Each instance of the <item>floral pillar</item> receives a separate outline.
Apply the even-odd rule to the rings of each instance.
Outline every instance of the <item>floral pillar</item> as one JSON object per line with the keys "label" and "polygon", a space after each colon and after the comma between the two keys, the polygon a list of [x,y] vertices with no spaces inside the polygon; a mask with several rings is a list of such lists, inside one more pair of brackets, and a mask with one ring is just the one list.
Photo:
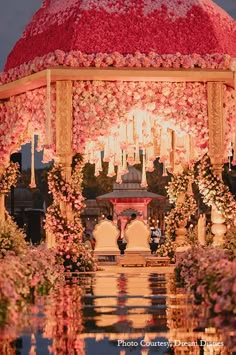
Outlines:
{"label": "floral pillar", "polygon": [[[55,159],[57,163],[61,164],[62,168],[62,173],[63,177],[67,182],[71,182],[71,173],[72,151],[72,81],[57,81],[56,84],[56,159]],[[64,201],[60,201],[60,205],[59,205],[61,213],[64,218],[69,221],[73,219],[72,207]],[[47,246],[52,247],[56,246],[55,236],[48,227],[47,232]]]}
{"label": "floral pillar", "polygon": [[[58,163],[62,164],[63,168],[63,174],[66,181],[69,182],[71,181],[71,172],[72,154],[73,156],[72,147],[72,81],[57,81],[56,84],[56,154]],[[62,214],[70,220],[72,219],[72,211],[71,207],[67,204],[61,200],[60,207]]]}
{"label": "floral pillar", "polygon": [[[224,127],[223,104],[223,83],[217,82],[207,82],[208,106],[209,142],[209,150],[208,154],[211,160],[214,172],[222,180],[222,170],[224,154]],[[212,219],[212,233],[214,234],[214,238],[213,245],[222,245],[223,241],[223,237],[226,231],[226,227],[224,224],[225,220],[221,213],[217,210],[215,206],[212,206],[211,221]]]}

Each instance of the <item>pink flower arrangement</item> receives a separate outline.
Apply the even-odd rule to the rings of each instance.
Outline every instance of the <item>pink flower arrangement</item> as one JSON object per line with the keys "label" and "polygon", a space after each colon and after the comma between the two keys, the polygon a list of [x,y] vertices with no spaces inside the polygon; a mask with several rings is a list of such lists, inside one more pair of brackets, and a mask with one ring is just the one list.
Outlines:
{"label": "pink flower arrangement", "polygon": [[[48,175],[48,184],[50,192],[53,194],[54,199],[66,202],[68,204],[72,207],[73,210],[81,210],[84,206],[84,202],[83,204],[84,199],[81,193],[78,189],[78,181],[80,182],[82,178],[81,167],[77,168],[75,174],[75,169],[72,174],[72,182],[70,183],[65,180],[62,176],[62,166],[55,163],[52,168]],[[76,178],[74,177],[76,173]]]}
{"label": "pink flower arrangement", "polygon": [[[31,142],[32,134],[38,135],[38,141],[37,150],[39,151],[45,148],[50,148],[45,146],[46,128],[46,89],[44,88],[40,88],[20,95],[11,97],[6,103],[0,103],[0,151],[1,163],[6,167],[8,163],[10,154],[21,148],[21,145]],[[49,161],[55,156],[55,109],[56,111],[55,89],[52,84],[51,93],[51,120],[53,136],[53,144],[48,151],[47,161]]]}
{"label": "pink flower arrangement", "polygon": [[[1,325],[0,342],[0,351],[4,353],[2,349],[6,349],[7,343],[12,341],[19,335],[19,331],[29,326],[30,321],[23,316],[24,313],[32,314],[33,310],[33,303],[38,297],[46,294],[64,280],[64,267],[59,264],[54,251],[47,249],[42,244],[39,248],[27,248],[24,253],[17,255],[13,252],[7,252],[4,257],[0,259],[0,321]],[[36,317],[33,317],[33,324],[31,324],[33,330],[36,326]]]}
{"label": "pink flower arrangement", "polygon": [[122,54],[118,52],[108,53],[86,54],[77,50],[73,50],[68,52],[56,49],[55,52],[51,52],[41,57],[37,57],[22,65],[13,69],[10,69],[5,72],[0,73],[0,85],[13,81],[32,74],[35,72],[49,68],[62,65],[66,67],[93,67],[102,68],[111,67],[118,68],[122,67],[133,68],[177,68],[189,69],[193,68],[214,69],[221,69],[225,70],[233,68],[235,65],[235,60],[226,54],[211,54],[207,55],[191,54],[179,54],[161,55],[155,52],[143,53],[137,52],[133,54]]}
{"label": "pink flower arrangement", "polygon": [[[182,281],[186,286],[194,295],[194,302],[200,307],[205,309],[204,316],[208,318],[212,325],[219,329],[223,330],[225,334],[225,343],[234,348],[236,344],[230,337],[227,337],[228,332],[235,330],[236,295],[236,290],[235,286],[236,282],[236,260],[230,261],[228,252],[220,248],[210,246],[208,247],[194,247],[186,252],[178,262],[176,271]],[[200,314],[199,309],[198,307],[198,314]]]}
{"label": "pink flower arrangement", "polygon": [[48,67],[57,65],[102,67],[106,66],[123,67],[149,67],[216,68],[229,69],[232,61],[236,56],[236,50],[234,37],[235,31],[235,21],[214,3],[208,0],[184,0],[180,2],[176,0],[141,0],[137,2],[132,1],[90,0],[78,2],[71,0],[67,2],[45,1],[40,9],[35,14],[9,56],[5,67],[6,73],[2,80],[13,80]]}
{"label": "pink flower arrangement", "polygon": [[82,151],[86,141],[91,140],[99,143],[99,136],[103,137],[108,134],[114,135],[114,126],[119,129],[119,122],[128,122],[128,113],[132,110],[148,111],[160,126],[168,125],[168,128],[174,129],[179,133],[184,132],[194,136],[196,147],[201,153],[207,149],[208,135],[207,100],[206,85],[199,83],[130,82],[88,81],[74,82],[73,95],[74,120],[73,125],[73,147],[75,151]]}
{"label": "pink flower arrangement", "polygon": [[[92,251],[82,244],[82,236],[84,229],[82,226],[80,216],[81,211],[84,207],[84,199],[81,192],[82,174],[83,163],[81,157],[75,156],[73,161],[71,181],[69,182],[63,178],[62,166],[55,164],[49,174],[48,179],[50,191],[53,195],[54,200],[51,206],[47,210],[46,222],[45,226],[47,230],[55,236],[57,246],[56,251],[58,259],[62,261],[67,271],[96,271],[96,262]],[[71,207],[73,217],[70,219],[60,210],[60,201],[62,201]]]}
{"label": "pink flower arrangement", "polygon": [[[201,83],[131,82],[76,81],[73,84],[73,148],[75,152],[84,152],[85,142],[92,141],[99,143],[99,137],[103,137],[109,134],[113,137],[121,123],[127,123],[129,111],[138,110],[148,112],[158,125],[175,130],[179,135],[183,132],[189,134],[193,138],[198,158],[207,152],[208,143],[207,91],[205,85]],[[0,103],[0,153],[2,164],[7,165],[10,154],[22,145],[30,141],[33,133],[38,136],[38,151],[44,149],[44,163],[54,159],[56,149],[55,142],[55,119],[56,105],[55,86],[51,84],[51,106],[52,142],[50,146],[45,145],[46,133],[46,88],[41,88],[16,96],[11,97],[9,101]],[[233,90],[228,88],[224,92],[224,107],[227,124],[226,131],[225,156],[228,155],[230,145],[233,140],[235,121],[234,111],[235,105]]]}

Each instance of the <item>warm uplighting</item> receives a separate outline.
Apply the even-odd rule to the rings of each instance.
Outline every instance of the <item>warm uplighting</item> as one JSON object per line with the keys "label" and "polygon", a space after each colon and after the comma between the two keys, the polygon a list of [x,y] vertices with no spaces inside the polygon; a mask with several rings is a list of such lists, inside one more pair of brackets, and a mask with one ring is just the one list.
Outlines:
{"label": "warm uplighting", "polygon": [[175,143],[176,161],[179,165],[188,163],[190,158],[189,151],[191,143],[189,135],[184,133],[174,132],[161,117],[156,117],[153,113],[136,109],[131,111],[126,115],[125,119],[109,130],[107,136],[99,136],[92,141],[87,142],[85,152],[85,160],[90,163],[95,165],[95,176],[99,175],[102,170],[102,161],[108,163],[108,176],[112,177],[116,175],[116,183],[122,183],[121,176],[128,172],[128,165],[142,164],[142,177],[141,186],[147,187],[146,172],[151,172],[155,169],[153,163],[158,156],[163,163],[163,176],[167,176],[167,169],[173,171],[174,167],[171,158],[171,153]]}

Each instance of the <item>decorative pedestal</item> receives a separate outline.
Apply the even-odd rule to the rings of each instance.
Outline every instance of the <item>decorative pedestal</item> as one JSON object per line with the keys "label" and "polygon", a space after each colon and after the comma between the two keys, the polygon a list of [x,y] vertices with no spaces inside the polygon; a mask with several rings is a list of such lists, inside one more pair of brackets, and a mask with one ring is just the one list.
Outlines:
{"label": "decorative pedestal", "polygon": [[214,235],[213,241],[213,245],[216,246],[221,246],[224,242],[224,236],[226,232],[227,229],[225,223],[224,225],[225,219],[222,215],[217,209],[216,206],[212,206],[211,216],[212,224],[211,230]]}
{"label": "decorative pedestal", "polygon": [[182,244],[186,243],[186,237],[187,229],[185,227],[186,224],[183,222],[181,222],[176,230],[176,243],[179,245],[184,245]]}
{"label": "decorative pedestal", "polygon": [[181,222],[180,221],[179,226],[176,230],[176,242],[178,246],[177,247],[175,253],[176,259],[176,261],[177,263],[182,254],[190,248],[190,245],[187,244],[186,237],[187,230],[185,227],[185,222]]}

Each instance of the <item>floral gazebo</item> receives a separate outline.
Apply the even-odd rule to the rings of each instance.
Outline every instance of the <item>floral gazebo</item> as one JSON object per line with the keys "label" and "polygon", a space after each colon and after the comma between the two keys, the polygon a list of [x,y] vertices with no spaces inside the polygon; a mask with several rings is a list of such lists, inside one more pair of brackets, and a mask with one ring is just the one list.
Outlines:
{"label": "floral gazebo", "polygon": [[[1,175],[5,171],[10,155],[38,135],[38,150],[44,149],[44,162],[54,159],[60,165],[63,178],[67,184],[71,184],[71,169],[72,157],[77,153],[83,153],[85,161],[95,164],[95,175],[102,169],[101,159],[109,163],[108,176],[117,175],[117,182],[121,182],[121,176],[127,172],[127,164],[132,165],[141,161],[143,165],[142,186],[146,185],[145,172],[153,170],[153,162],[158,156],[166,169],[174,173],[180,173],[186,165],[198,161],[207,153],[211,159],[215,173],[220,176],[223,163],[236,151],[235,117],[236,57],[236,22],[211,0],[79,0],[44,0],[42,6],[35,14],[8,57],[4,71],[1,75],[0,98],[0,133]],[[73,204],[57,195],[59,212],[71,223],[75,223],[73,215]],[[1,220],[4,220],[4,196],[1,195]]]}

